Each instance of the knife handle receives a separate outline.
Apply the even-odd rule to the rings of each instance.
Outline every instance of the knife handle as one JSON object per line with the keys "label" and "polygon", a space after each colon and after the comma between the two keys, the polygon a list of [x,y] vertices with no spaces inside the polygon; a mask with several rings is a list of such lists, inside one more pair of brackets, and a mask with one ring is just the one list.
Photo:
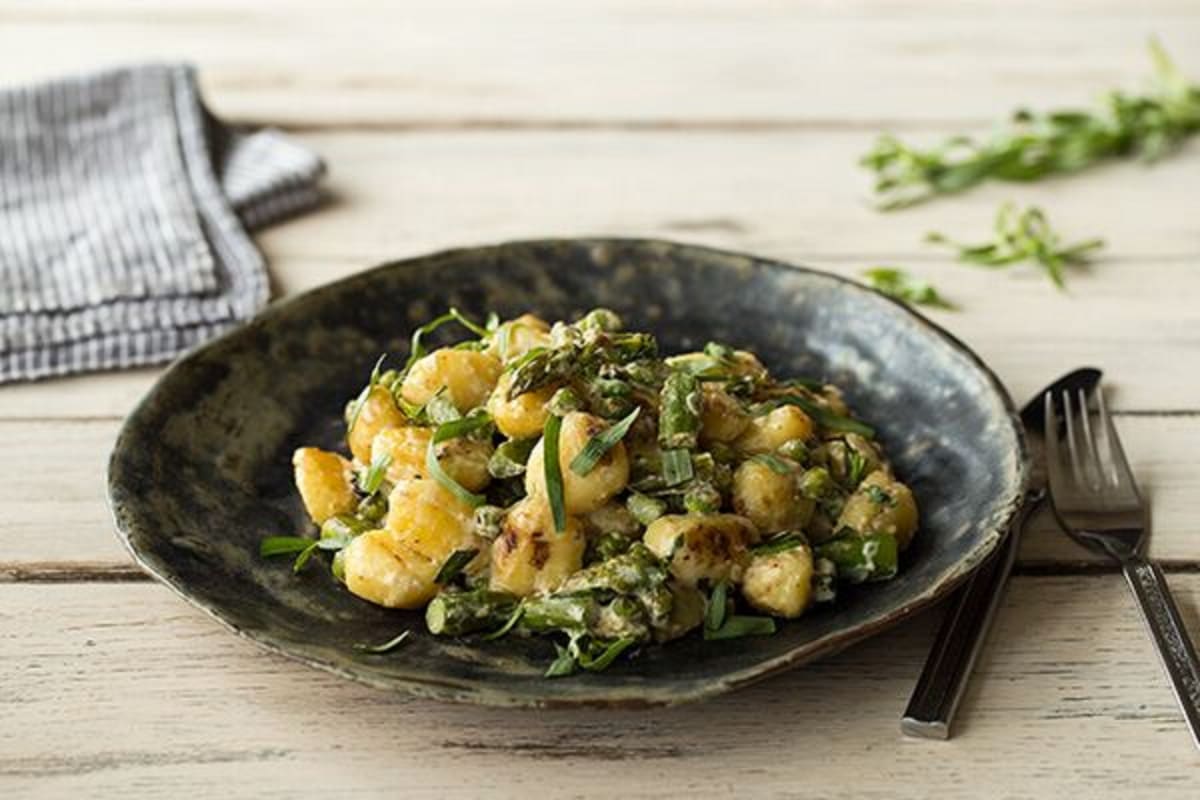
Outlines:
{"label": "knife handle", "polygon": [[1024,522],[1040,497],[1031,497],[1022,505],[997,553],[987,560],[952,597],[946,614],[901,721],[901,732],[909,736],[944,740],[950,738],[950,727],[974,664],[995,614],[999,601],[1017,555]]}

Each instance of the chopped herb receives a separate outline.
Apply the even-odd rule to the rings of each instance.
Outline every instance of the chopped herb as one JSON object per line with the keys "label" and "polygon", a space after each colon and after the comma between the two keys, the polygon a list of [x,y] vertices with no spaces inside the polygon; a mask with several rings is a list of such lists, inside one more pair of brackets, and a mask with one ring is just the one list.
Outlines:
{"label": "chopped herb", "polygon": [[1064,267],[1087,263],[1090,253],[1104,245],[1101,239],[1093,239],[1067,246],[1061,244],[1057,233],[1052,230],[1043,212],[1034,206],[1019,211],[1012,203],[1005,203],[1000,208],[995,219],[995,241],[978,244],[959,244],[934,231],[927,235],[927,241],[948,245],[958,250],[958,259],[963,262],[992,268],[1005,267],[1018,262],[1029,261],[1039,264],[1058,288],[1064,288]]}
{"label": "chopped herb", "polygon": [[302,571],[310,560],[314,552],[318,549],[320,542],[315,540],[306,548],[299,553],[293,563],[292,572],[296,574]]}
{"label": "chopped herb", "polygon": [[373,458],[369,468],[359,475],[358,485],[361,492],[366,495],[372,495],[380,488],[392,462],[392,454],[384,452]]}
{"label": "chopped herb", "polygon": [[267,537],[260,544],[259,552],[262,557],[297,554],[293,564],[293,572],[298,573],[305,567],[316,550],[333,551],[341,550],[353,540],[354,535],[326,535],[319,539],[312,539],[305,537],[281,536]]}
{"label": "chopped herb", "polygon": [[555,647],[558,655],[545,672],[543,677],[562,677],[571,675],[575,672],[577,665],[577,656],[574,639],[567,648],[555,642]]}
{"label": "chopped herb", "polygon": [[903,270],[892,267],[874,267],[863,273],[871,287],[884,294],[910,304],[936,307],[952,311],[956,307],[943,298],[932,285],[914,279]]}
{"label": "chopped herb", "polygon": [[275,536],[264,538],[260,544],[260,557],[270,557],[287,554],[293,554],[301,552],[316,544],[316,540],[304,537],[282,536]]}
{"label": "chopped herb", "polygon": [[469,548],[454,551],[445,561],[439,570],[434,580],[436,584],[443,586],[452,582],[479,553],[479,548]]}
{"label": "chopped herb", "polygon": [[663,477],[667,487],[676,486],[692,479],[694,474],[690,450],[680,448],[662,451],[662,461]]}
{"label": "chopped herb", "polygon": [[750,460],[754,462],[759,463],[769,468],[773,472],[780,475],[787,475],[793,473],[797,467],[794,464],[779,456],[773,454],[765,453],[753,456]]}
{"label": "chopped herb", "polygon": [[428,422],[424,414],[425,408],[423,405],[410,402],[403,398],[398,391],[393,391],[393,398],[399,408],[408,420],[415,423],[420,424]]}
{"label": "chopped herb", "polygon": [[522,617],[526,608],[526,599],[522,598],[518,603],[507,620],[502,627],[482,637],[485,640],[494,640],[500,638],[509,633]]}
{"label": "chopped herb", "polygon": [[783,533],[752,547],[751,552],[757,556],[773,555],[791,550],[808,544],[806,537],[797,533]]}
{"label": "chopped herb", "polygon": [[859,452],[847,446],[845,453],[846,475],[848,484],[852,487],[856,487],[862,480],[868,464],[867,459]]}
{"label": "chopped herb", "polygon": [[601,432],[591,437],[584,447],[572,461],[569,468],[581,477],[587,475],[608,452],[623,439],[639,415],[641,408],[636,406],[633,411],[618,422]]}
{"label": "chopped herb", "polygon": [[704,625],[706,633],[720,629],[725,621],[727,613],[727,598],[728,584],[725,579],[720,579],[714,586],[708,599],[705,612]]}
{"label": "chopped herb", "polygon": [[385,654],[393,650],[406,641],[410,634],[410,630],[406,629],[392,639],[379,645],[371,645],[359,644],[355,645],[355,649],[364,652],[372,654]]}
{"label": "chopped herb", "polygon": [[776,631],[775,621],[769,617],[747,616],[732,615],[726,618],[723,625],[715,630],[711,630],[706,627],[704,631],[704,639],[709,640],[720,640],[762,635],[773,635]]}
{"label": "chopped herb", "polygon": [[606,645],[596,644],[602,648],[599,654],[594,656],[588,651],[584,651],[579,654],[578,664],[588,671],[597,672],[602,671],[612,664],[619,656],[636,643],[636,639],[627,637],[618,639]]}
{"label": "chopped herb", "polygon": [[388,356],[385,352],[378,359],[371,371],[368,383],[353,402],[351,414],[347,424],[347,437],[352,432],[354,428],[372,388],[379,383],[382,365]]}
{"label": "chopped herb", "polygon": [[469,319],[456,308],[451,306],[448,313],[457,321],[477,336],[481,338],[485,338],[495,329],[487,326],[495,316],[494,313],[489,315],[486,323],[482,326]]}
{"label": "chopped herb", "polygon": [[965,190],[988,180],[1031,182],[1056,174],[1072,173],[1113,158],[1135,156],[1151,162],[1171,152],[1200,129],[1200,87],[1188,80],[1154,40],[1149,44],[1155,68],[1153,91],[1141,96],[1113,90],[1106,95],[1103,106],[1093,111],[1014,112],[1011,125],[981,142],[966,136],[956,136],[926,150],[911,147],[890,136],[882,136],[860,163],[875,174],[875,192],[881,209],[894,209]]}
{"label": "chopped herb", "polygon": [[441,467],[437,454],[437,445],[452,439],[467,435],[492,423],[488,414],[476,414],[439,425],[430,440],[426,453],[426,468],[430,476],[464,503],[473,508],[483,505],[487,500],[484,496],[470,492],[456,481]]}
{"label": "chopped herb", "polygon": [[546,420],[543,437],[544,447],[543,457],[544,477],[547,493],[556,532],[561,533],[566,529],[566,516],[564,498],[564,488],[559,453],[559,442],[562,422],[562,418],[551,414]]}
{"label": "chopped herb", "polygon": [[423,341],[424,337],[428,336],[446,324],[452,322],[457,322],[478,336],[488,336],[488,331],[464,316],[456,308],[451,308],[448,312],[434,319],[425,325],[416,329],[411,337],[409,355],[404,367],[401,372],[401,376],[406,376],[415,363],[427,353]]}
{"label": "chopped herb", "polygon": [[892,496],[877,485],[871,485],[865,488],[865,492],[869,499],[876,505],[887,506],[893,505],[894,501]]}

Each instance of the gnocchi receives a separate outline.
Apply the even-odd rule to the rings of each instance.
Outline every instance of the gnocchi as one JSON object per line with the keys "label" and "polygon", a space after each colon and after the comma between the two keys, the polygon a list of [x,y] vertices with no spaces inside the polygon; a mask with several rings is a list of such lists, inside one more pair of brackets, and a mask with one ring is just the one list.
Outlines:
{"label": "gnocchi", "polygon": [[711,641],[773,630],[773,624],[737,609],[790,620],[836,600],[837,585],[887,580],[895,575],[920,523],[913,492],[898,479],[870,428],[855,420],[837,388],[776,379],[754,353],[717,343],[677,357],[660,357],[653,335],[625,329],[617,313],[597,308],[573,322],[548,322],[531,314],[479,324],[452,310],[421,330],[457,323],[473,335],[465,342],[424,352],[401,369],[375,370],[367,386],[346,408],[346,455],[303,446],[293,456],[296,489],[321,538],[277,536],[262,553],[297,553],[297,569],[333,550],[332,574],[351,594],[385,608],[427,609],[427,625],[437,635],[491,633],[552,634],[567,642],[552,672],[602,668],[628,646],[673,640],[702,627]]}
{"label": "gnocchi", "polygon": [[406,401],[415,405],[425,404],[438,392],[444,389],[449,399],[460,412],[465,412],[484,403],[493,390],[501,372],[501,363],[497,357],[486,352],[442,348],[424,356],[415,363],[403,380],[400,391],[401,395]]}
{"label": "gnocchi", "polygon": [[[630,472],[629,462],[624,445],[618,442],[604,455],[586,475],[581,475],[570,468],[571,463],[580,453],[591,438],[610,427],[603,419],[586,413],[572,412],[563,417],[559,439],[559,457],[566,513],[574,515],[584,514],[597,510],[626,487]],[[544,463],[545,441],[539,441],[530,455],[526,470],[525,491],[530,496],[547,497]]]}

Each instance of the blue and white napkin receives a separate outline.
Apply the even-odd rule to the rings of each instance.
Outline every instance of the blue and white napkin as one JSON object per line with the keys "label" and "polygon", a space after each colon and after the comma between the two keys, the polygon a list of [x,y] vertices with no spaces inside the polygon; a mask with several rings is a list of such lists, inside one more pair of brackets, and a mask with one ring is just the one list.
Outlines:
{"label": "blue and white napkin", "polygon": [[160,363],[252,316],[269,298],[266,265],[246,232],[312,207],[321,199],[318,182],[325,169],[320,157],[273,130],[245,131],[227,127],[204,109],[192,67],[184,65],[146,65],[0,91],[0,383],[88,371]]}

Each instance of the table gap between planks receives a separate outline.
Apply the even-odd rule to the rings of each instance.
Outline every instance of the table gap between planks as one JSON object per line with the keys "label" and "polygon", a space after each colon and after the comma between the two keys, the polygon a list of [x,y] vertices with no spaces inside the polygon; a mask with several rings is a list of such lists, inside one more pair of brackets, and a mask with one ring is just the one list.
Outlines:
{"label": "table gap between planks", "polygon": [[[930,313],[994,366],[1019,403],[1062,370],[1087,362],[1106,368],[1126,447],[1155,505],[1154,555],[1165,561],[1192,634],[1200,634],[1200,547],[1196,545],[1200,464],[1200,234],[1200,146],[1153,167],[1123,163],[1035,186],[994,186],[894,215],[872,212],[856,158],[882,129],[927,142],[957,131],[979,132],[1014,105],[1082,105],[1109,86],[1133,86],[1149,71],[1143,42],[1156,33],[1190,73],[1200,75],[1200,8],[1194,2],[870,2],[791,4],[754,0],[551,2],[407,3],[127,2],[0,3],[0,72],[6,84],[135,59],[194,59],[214,110],[232,120],[281,126],[328,157],[330,200],[323,210],[262,234],[278,296],[291,294],[378,263],[446,247],[527,237],[603,234],[674,238],[757,253],[853,276],[874,263],[897,263],[936,283],[962,310]],[[261,797],[311,793],[427,797],[530,794],[649,796],[659,794],[852,797],[963,796],[1020,797],[1075,789],[1097,798],[1153,787],[1157,797],[1193,797],[1197,759],[1119,575],[1059,534],[1046,513],[1035,518],[992,639],[965,702],[959,739],[947,744],[901,740],[896,724],[937,622],[937,610],[838,656],[706,705],[649,713],[562,712],[534,714],[437,705],[373,692],[256,651],[142,576],[117,543],[103,502],[105,462],[120,420],[152,383],[158,369],[0,387],[0,504],[0,791],[6,796],[116,793],[171,797],[237,779],[233,793]],[[1006,199],[1041,205],[1070,238],[1106,237],[1105,254],[1060,294],[1028,267],[997,273],[963,267],[920,242],[927,229],[984,237],[996,204]]]}

